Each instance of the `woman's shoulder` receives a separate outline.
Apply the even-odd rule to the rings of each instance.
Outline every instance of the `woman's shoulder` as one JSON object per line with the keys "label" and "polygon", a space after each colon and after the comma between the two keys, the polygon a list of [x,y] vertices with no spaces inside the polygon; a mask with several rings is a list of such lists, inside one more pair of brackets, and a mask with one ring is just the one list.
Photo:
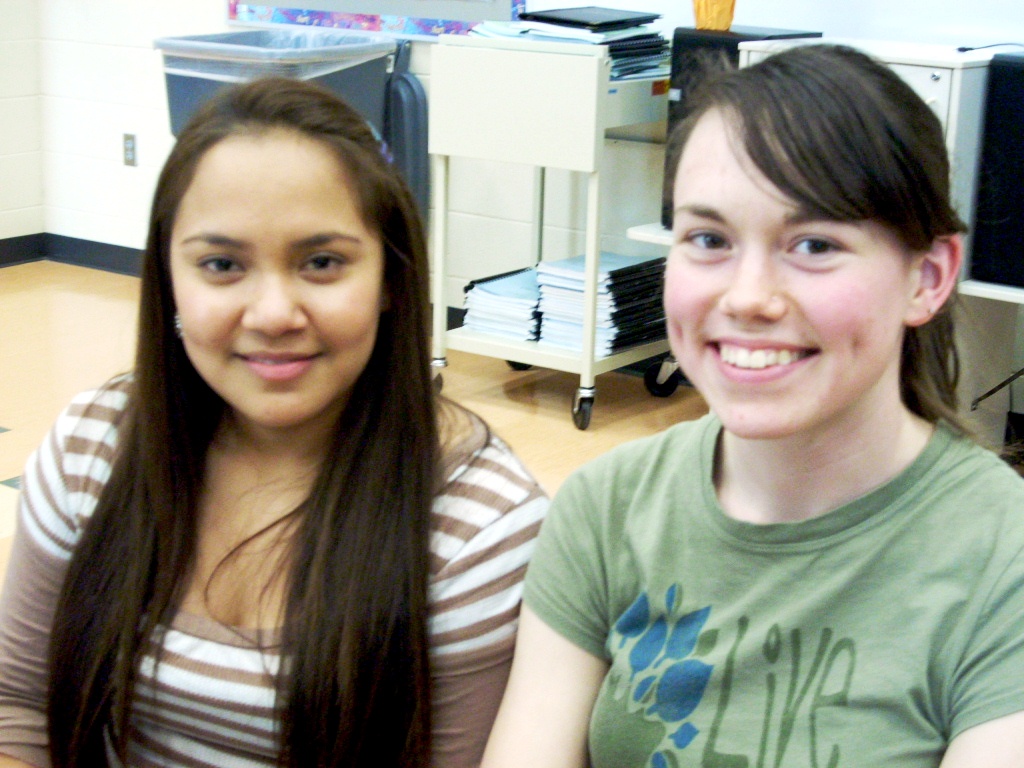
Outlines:
{"label": "woman's shoulder", "polygon": [[132,376],[123,374],[98,387],[76,395],[58,417],[51,431],[29,459],[22,480],[21,508],[22,518],[37,541],[55,554],[68,553],[86,520],[90,517],[102,490],[109,478],[118,444],[118,429],[127,406]]}
{"label": "woman's shoulder", "polygon": [[710,450],[720,430],[720,423],[713,415],[709,414],[696,419],[680,422],[655,434],[625,442],[584,464],[570,476],[569,482],[592,487],[615,484],[622,478],[628,478],[632,484],[640,474],[649,482],[667,473],[674,475],[682,469],[700,467],[699,458]]}
{"label": "woman's shoulder", "polygon": [[971,540],[985,545],[994,535],[1005,545],[1024,549],[1024,478],[999,455],[965,437],[951,435],[946,438],[937,458],[907,491],[907,500],[931,520],[932,526],[945,530],[957,530],[959,543],[966,546]]}
{"label": "woman's shoulder", "polygon": [[490,548],[503,539],[509,547],[534,538],[548,507],[548,496],[515,453],[480,417],[461,407],[446,404],[443,409],[441,486],[434,504],[434,533],[432,550],[445,561],[466,554],[466,548],[473,549],[485,541]]}
{"label": "woman's shoulder", "polygon": [[945,493],[992,499],[1005,498],[1015,507],[1019,507],[1024,518],[1024,477],[1000,455],[966,437],[960,436],[946,430],[940,430],[937,436],[940,440],[938,457],[931,469],[933,476],[932,481],[941,481]]}
{"label": "woman's shoulder", "polygon": [[108,459],[116,446],[119,427],[128,405],[132,381],[131,374],[124,374],[111,379],[99,387],[81,392],[74,397],[57,418],[51,434],[51,444],[54,450],[64,455],[98,454]]}
{"label": "woman's shoulder", "polygon": [[537,481],[508,444],[490,428],[482,418],[468,409],[449,403],[442,408],[441,450],[442,493],[450,492],[453,485],[486,488],[519,501],[530,495],[544,495]]}
{"label": "woman's shoulder", "polygon": [[129,372],[114,377],[98,387],[82,391],[73,397],[61,416],[74,421],[85,419],[117,425],[126,408],[134,379]]}
{"label": "woman's shoulder", "polygon": [[115,447],[117,431],[127,407],[132,384],[132,377],[129,373],[114,377],[99,387],[83,391],[73,397],[57,418],[52,428],[49,443],[56,452],[78,454],[100,452]]}

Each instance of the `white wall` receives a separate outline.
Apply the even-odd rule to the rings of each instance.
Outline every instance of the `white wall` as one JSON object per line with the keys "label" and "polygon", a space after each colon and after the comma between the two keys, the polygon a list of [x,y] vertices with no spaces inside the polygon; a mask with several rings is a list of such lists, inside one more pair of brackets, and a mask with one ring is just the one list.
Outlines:
{"label": "white wall", "polygon": [[[736,0],[735,23],[743,25],[796,27],[821,31],[826,35],[973,46],[1008,41],[1024,42],[1024,14],[1019,0]],[[692,24],[692,9],[689,18],[680,24]]]}
{"label": "white wall", "polygon": [[[42,113],[42,173],[45,202],[44,232],[135,248],[143,247],[151,193],[160,167],[172,142],[160,54],[152,46],[156,37],[225,30],[226,3],[211,0],[38,0],[40,14],[38,42]],[[124,133],[136,134],[139,166],[125,166],[122,161],[122,138]]]}
{"label": "white wall", "polygon": [[43,231],[42,140],[40,94],[39,29],[39,0],[0,0],[0,125],[0,239],[36,234]]}

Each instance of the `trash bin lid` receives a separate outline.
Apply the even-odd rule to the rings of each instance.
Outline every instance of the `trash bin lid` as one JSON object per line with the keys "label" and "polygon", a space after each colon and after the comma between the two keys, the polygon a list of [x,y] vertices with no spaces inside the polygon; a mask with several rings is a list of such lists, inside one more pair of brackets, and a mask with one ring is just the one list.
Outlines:
{"label": "trash bin lid", "polygon": [[319,29],[321,30],[249,30],[236,32],[160,38],[154,41],[154,46],[168,54],[186,58],[223,59],[295,64],[299,63],[343,60],[355,57],[366,59],[388,55],[395,50],[396,45],[394,39],[370,34]]}

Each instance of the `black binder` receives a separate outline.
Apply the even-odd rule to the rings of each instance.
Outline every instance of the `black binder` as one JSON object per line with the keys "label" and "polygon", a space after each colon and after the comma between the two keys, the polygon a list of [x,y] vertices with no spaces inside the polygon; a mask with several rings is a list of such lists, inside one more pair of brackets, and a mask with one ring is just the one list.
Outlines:
{"label": "black binder", "polygon": [[608,31],[643,25],[661,18],[661,14],[648,12],[628,11],[596,6],[555,9],[545,11],[527,12],[519,14],[519,19],[526,21],[534,21],[587,29],[595,32]]}

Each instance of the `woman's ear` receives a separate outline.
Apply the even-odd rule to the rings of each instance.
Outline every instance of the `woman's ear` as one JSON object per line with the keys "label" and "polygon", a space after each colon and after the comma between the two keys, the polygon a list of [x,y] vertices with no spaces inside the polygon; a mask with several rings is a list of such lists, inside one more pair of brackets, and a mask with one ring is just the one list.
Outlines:
{"label": "woman's ear", "polygon": [[920,326],[926,323],[939,312],[955,289],[959,279],[963,256],[963,242],[959,234],[936,238],[929,250],[917,256],[915,268],[917,279],[905,319],[906,325],[912,327]]}

